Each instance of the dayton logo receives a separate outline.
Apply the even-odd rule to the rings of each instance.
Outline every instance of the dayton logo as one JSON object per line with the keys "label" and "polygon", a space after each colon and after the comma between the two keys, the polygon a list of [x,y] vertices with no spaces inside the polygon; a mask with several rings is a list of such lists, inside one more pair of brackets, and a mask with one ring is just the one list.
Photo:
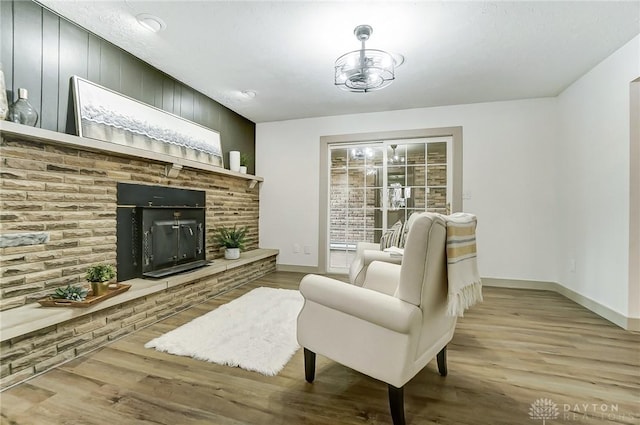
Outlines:
{"label": "dayton logo", "polygon": [[532,403],[529,409],[529,413],[530,419],[537,420],[542,420],[542,425],[546,425],[546,420],[550,420],[557,419],[559,415],[559,410],[556,404],[550,399],[539,399]]}

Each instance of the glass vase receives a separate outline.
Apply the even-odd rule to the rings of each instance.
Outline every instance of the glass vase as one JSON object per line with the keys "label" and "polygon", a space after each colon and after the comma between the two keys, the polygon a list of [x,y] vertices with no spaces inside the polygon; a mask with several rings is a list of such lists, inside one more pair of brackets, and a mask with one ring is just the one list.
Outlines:
{"label": "glass vase", "polygon": [[35,126],[38,120],[38,115],[36,111],[28,101],[28,94],[27,89],[19,88],[18,91],[18,100],[12,104],[9,108],[8,120],[14,122],[31,126]]}

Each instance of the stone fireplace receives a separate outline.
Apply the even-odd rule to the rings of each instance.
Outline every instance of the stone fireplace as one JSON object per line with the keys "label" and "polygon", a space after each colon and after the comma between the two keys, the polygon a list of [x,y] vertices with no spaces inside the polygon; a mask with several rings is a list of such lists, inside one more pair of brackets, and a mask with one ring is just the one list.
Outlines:
{"label": "stone fireplace", "polygon": [[[247,250],[258,249],[259,186],[253,183],[259,178],[228,171],[219,167],[185,161],[178,173],[167,172],[175,158],[109,143],[67,135],[5,122],[2,131],[2,207],[0,226],[2,235],[22,234],[29,245],[0,248],[0,259],[4,262],[0,277],[0,311],[33,303],[51,293],[60,286],[83,284],[87,267],[95,263],[123,264],[126,257],[137,264],[133,271],[118,267],[118,281],[125,281],[129,276],[142,277],[142,245],[125,247],[127,254],[116,247],[133,240],[134,236],[122,237],[118,231],[118,216],[129,207],[129,222],[134,207],[137,219],[142,220],[142,211],[168,210],[171,215],[167,221],[174,221],[174,211],[186,220],[195,220],[195,227],[183,227],[181,233],[186,239],[192,230],[196,239],[198,223],[203,223],[203,254],[187,254],[199,260],[216,260],[225,256],[215,238],[216,226],[247,226]],[[121,195],[117,188],[126,185],[142,187],[131,195]],[[204,219],[190,215],[194,207],[204,212]],[[16,134],[8,133],[10,128],[16,128]],[[166,266],[171,262],[166,259],[161,262]],[[197,200],[188,200],[195,193]],[[166,207],[181,207],[177,211]],[[20,134],[27,129],[28,135]]]}
{"label": "stone fireplace", "polygon": [[138,277],[158,278],[208,265],[205,254],[206,216],[206,191],[181,189],[169,187],[133,184],[119,182],[117,186],[117,260],[118,280],[122,281]]}
{"label": "stone fireplace", "polygon": [[[0,306],[0,391],[33,376],[203,301],[276,270],[277,250],[258,248],[259,177],[237,173],[218,167],[100,141],[73,136],[3,121],[0,126],[2,159],[0,178],[2,213],[0,217]],[[118,264],[118,279],[131,286],[128,291],[87,308],[42,307],[36,302],[62,286],[85,284],[86,267],[98,263]],[[215,237],[215,226],[232,227],[237,224],[248,228],[246,249],[239,260],[225,260]],[[145,274],[201,264],[202,259],[212,263],[188,272],[163,277],[142,279]],[[156,245],[156,250],[146,257],[143,235],[147,231],[157,237],[147,240],[147,245]],[[132,195],[120,193],[124,185],[138,188]],[[127,226],[120,227],[120,216],[126,217]],[[133,220],[142,224],[132,232]],[[120,235],[128,225],[129,235]],[[130,262],[129,271],[123,265]]]}

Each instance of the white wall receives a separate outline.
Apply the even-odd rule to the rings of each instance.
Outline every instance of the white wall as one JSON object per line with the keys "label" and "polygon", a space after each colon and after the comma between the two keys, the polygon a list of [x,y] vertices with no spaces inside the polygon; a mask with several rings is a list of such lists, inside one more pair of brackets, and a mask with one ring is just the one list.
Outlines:
{"label": "white wall", "polygon": [[[463,126],[463,191],[471,194],[471,199],[464,201],[463,209],[478,215],[479,266],[483,277],[491,277],[556,282],[627,317],[640,319],[640,282],[628,279],[640,259],[630,258],[630,227],[637,228],[640,217],[630,217],[629,167],[640,167],[640,158],[630,158],[630,82],[640,76],[640,36],[637,36],[578,80],[556,98],[536,99],[318,118],[258,124],[256,130],[256,172],[265,178],[261,191],[260,222],[260,246],[280,249],[279,263],[283,265],[318,266],[319,192],[319,140],[321,136],[370,132],[458,126]],[[294,244],[310,247],[310,254],[291,252]]]}
{"label": "white wall", "polygon": [[[256,124],[256,173],[265,179],[261,189],[260,218],[260,246],[280,249],[279,265],[318,266],[319,190],[319,140],[321,136],[370,132],[458,126],[463,126],[463,191],[471,193],[471,199],[464,201],[463,209],[478,215],[479,266],[482,276],[544,281],[557,281],[557,241],[555,178],[554,174],[557,136],[557,101],[553,98],[465,105],[307,119]],[[310,255],[292,253],[293,244],[310,247]],[[345,93],[345,102],[351,96],[362,96],[362,94]]]}
{"label": "white wall", "polygon": [[[636,288],[629,285],[629,211],[630,83],[640,75],[640,37],[639,35],[573,84],[558,97],[560,120],[558,198],[561,213],[558,229],[561,243],[559,253],[559,283],[628,317],[640,317],[640,299],[629,297],[630,293],[637,294]],[[576,271],[571,273],[568,264],[575,259]]]}

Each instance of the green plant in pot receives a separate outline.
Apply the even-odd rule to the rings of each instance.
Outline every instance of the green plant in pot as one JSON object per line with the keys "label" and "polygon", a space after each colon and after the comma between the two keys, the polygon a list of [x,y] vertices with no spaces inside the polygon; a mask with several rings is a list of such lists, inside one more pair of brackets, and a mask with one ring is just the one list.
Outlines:
{"label": "green plant in pot", "polygon": [[216,235],[216,239],[220,245],[225,246],[225,259],[238,259],[240,256],[240,250],[244,248],[244,241],[246,236],[247,228],[245,227],[238,228],[235,224],[233,229],[225,227],[224,226],[217,229],[218,234]]}
{"label": "green plant in pot", "polygon": [[240,172],[243,173],[247,173],[247,169],[251,160],[251,156],[245,153],[241,153],[240,158]]}
{"label": "green plant in pot", "polygon": [[112,265],[106,264],[97,264],[99,265],[90,266],[87,270],[85,279],[91,284],[92,292],[94,296],[101,295],[108,291],[109,281],[117,275],[115,269]]}

